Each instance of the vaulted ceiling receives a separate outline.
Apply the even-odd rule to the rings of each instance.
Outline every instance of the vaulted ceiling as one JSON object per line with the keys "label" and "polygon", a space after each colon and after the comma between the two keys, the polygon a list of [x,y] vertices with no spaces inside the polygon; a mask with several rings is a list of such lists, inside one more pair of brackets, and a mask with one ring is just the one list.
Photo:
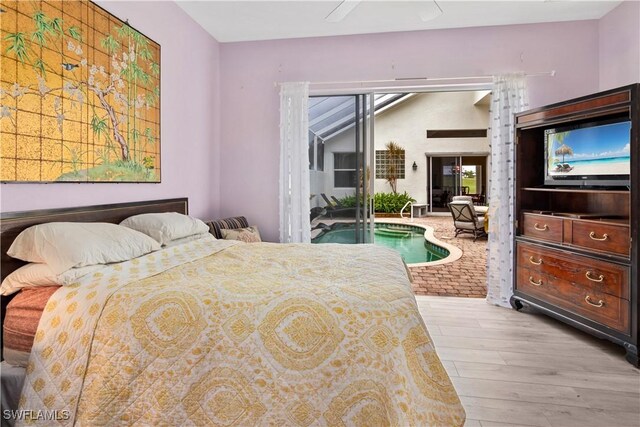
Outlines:
{"label": "vaulted ceiling", "polygon": [[336,23],[326,19],[343,1],[237,1],[179,1],[178,3],[191,17],[220,42],[228,42],[358,34],[421,30],[565,21],[599,19],[618,5],[620,1],[546,0],[530,1],[469,1],[425,0],[403,1],[348,0],[354,8]]}

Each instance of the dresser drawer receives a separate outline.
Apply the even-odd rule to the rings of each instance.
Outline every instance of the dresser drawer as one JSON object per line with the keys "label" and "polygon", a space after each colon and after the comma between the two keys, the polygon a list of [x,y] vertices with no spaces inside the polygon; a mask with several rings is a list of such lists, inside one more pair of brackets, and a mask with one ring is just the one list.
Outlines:
{"label": "dresser drawer", "polygon": [[517,266],[517,290],[576,314],[624,333],[629,334],[629,301],[601,292],[589,287],[573,284],[567,281],[519,266]]}
{"label": "dresser drawer", "polygon": [[517,264],[532,271],[541,273],[583,286],[598,292],[629,300],[629,271],[628,267],[573,254],[568,254],[564,252],[526,243],[517,243]]}
{"label": "dresser drawer", "polygon": [[572,245],[624,255],[629,255],[630,251],[630,234],[629,227],[585,221],[572,221]]}
{"label": "dresser drawer", "polygon": [[562,242],[563,232],[563,220],[552,216],[527,213],[523,213],[523,219],[522,234],[526,236],[549,241],[560,243]]}

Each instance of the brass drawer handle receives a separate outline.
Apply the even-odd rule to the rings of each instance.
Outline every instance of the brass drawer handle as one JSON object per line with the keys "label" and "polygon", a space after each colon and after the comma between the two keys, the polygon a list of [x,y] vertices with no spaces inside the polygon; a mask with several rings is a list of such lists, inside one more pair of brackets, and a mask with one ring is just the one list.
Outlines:
{"label": "brass drawer handle", "polygon": [[547,231],[549,228],[547,224],[544,224],[543,227],[539,227],[539,224],[537,223],[534,224],[534,229],[538,231]]}
{"label": "brass drawer handle", "polygon": [[536,265],[540,265],[544,262],[543,261],[541,257],[537,262],[535,261],[534,260],[533,256],[530,256],[529,259],[530,263]]}
{"label": "brass drawer handle", "polygon": [[589,235],[589,236],[592,240],[601,241],[605,241],[608,239],[608,235],[605,233],[602,238],[595,237],[596,235],[597,234],[593,231],[591,231]]}
{"label": "brass drawer handle", "polygon": [[588,280],[595,282],[603,282],[604,278],[605,277],[601,274],[596,278],[592,277],[590,271],[587,271],[585,275]]}
{"label": "brass drawer handle", "polygon": [[544,283],[542,283],[542,279],[538,279],[540,280],[537,282],[534,281],[532,276],[529,276],[529,280],[530,284],[531,284],[535,286],[540,286]]}
{"label": "brass drawer handle", "polygon": [[585,301],[592,306],[599,308],[604,306],[604,301],[603,300],[599,300],[598,303],[593,303],[588,295],[585,297]]}

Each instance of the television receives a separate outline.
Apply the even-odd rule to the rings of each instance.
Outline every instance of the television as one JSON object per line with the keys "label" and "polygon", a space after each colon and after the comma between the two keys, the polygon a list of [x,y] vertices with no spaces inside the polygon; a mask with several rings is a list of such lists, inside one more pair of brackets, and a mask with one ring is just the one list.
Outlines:
{"label": "television", "polygon": [[586,187],[601,186],[630,186],[630,139],[631,122],[627,119],[616,119],[582,124],[545,130],[545,185],[556,186],[582,186]]}

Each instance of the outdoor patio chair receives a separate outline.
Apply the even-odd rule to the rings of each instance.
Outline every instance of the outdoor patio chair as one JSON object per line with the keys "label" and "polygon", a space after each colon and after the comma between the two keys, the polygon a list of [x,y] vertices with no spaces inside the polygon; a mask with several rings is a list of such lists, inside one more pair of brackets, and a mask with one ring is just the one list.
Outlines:
{"label": "outdoor patio chair", "polygon": [[488,206],[476,206],[473,202],[473,197],[470,195],[464,195],[460,196],[454,196],[451,201],[458,202],[460,201],[469,202],[474,205],[474,209],[477,215],[482,217],[486,214],[488,210]]}
{"label": "outdoor patio chair", "polygon": [[324,200],[327,205],[326,208],[334,207],[334,202],[333,202],[329,199],[325,193],[321,193],[321,196]]}
{"label": "outdoor patio chair", "polygon": [[355,213],[355,208],[351,207],[343,207],[336,199],[336,202],[332,202],[326,195],[325,193],[321,193],[321,197],[324,199],[327,204],[324,208],[326,211],[325,215],[328,215],[331,219],[335,215],[340,216],[340,214],[344,214],[341,216],[353,216]]}
{"label": "outdoor patio chair", "polygon": [[310,209],[310,221],[312,221],[317,217],[321,216],[325,216],[327,214],[327,210],[325,208],[319,207],[314,207]]}
{"label": "outdoor patio chair", "polygon": [[463,195],[459,196],[454,196],[452,197],[452,201],[465,201],[472,202],[472,196],[468,195]]}
{"label": "outdoor patio chair", "polygon": [[335,206],[340,208],[344,207],[340,201],[340,200],[336,198],[336,197],[332,195],[331,198]]}
{"label": "outdoor patio chair", "polygon": [[460,233],[469,233],[474,235],[474,243],[479,236],[486,236],[484,228],[484,218],[479,216],[477,214],[471,201],[460,201],[453,201],[449,203],[449,209],[453,218],[455,229],[455,234],[456,238]]}

